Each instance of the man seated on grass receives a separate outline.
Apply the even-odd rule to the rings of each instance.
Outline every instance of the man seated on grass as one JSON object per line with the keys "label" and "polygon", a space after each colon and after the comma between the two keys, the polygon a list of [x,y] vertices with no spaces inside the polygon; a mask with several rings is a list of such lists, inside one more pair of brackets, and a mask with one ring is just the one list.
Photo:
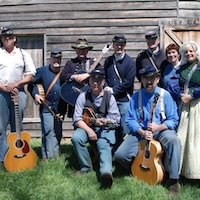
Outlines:
{"label": "man seated on grass", "polygon": [[[78,171],[78,174],[84,174],[92,170],[93,170],[92,162],[86,144],[88,142],[96,143],[97,150],[99,154],[99,160],[101,180],[101,188],[107,189],[111,187],[113,182],[112,169],[112,146],[115,142],[115,128],[120,121],[120,116],[116,101],[113,95],[109,92],[104,92],[103,87],[105,82],[104,79],[104,72],[97,70],[93,70],[90,75],[89,80],[90,89],[87,91],[80,94],[77,99],[75,106],[75,110],[74,114],[73,119],[75,130],[72,136],[72,141],[75,152],[77,156],[80,167],[80,171]],[[90,112],[92,109],[92,115]]]}
{"label": "man seated on grass", "polygon": [[154,139],[160,142],[169,161],[169,168],[170,186],[169,188],[170,192],[170,196],[174,196],[179,194],[180,188],[178,183],[179,175],[180,161],[181,149],[180,142],[176,134],[176,129],[178,125],[179,121],[176,104],[173,100],[169,92],[165,90],[163,95],[164,103],[165,117],[162,116],[162,104],[158,99],[155,109],[153,108],[154,112],[152,114],[152,105],[155,100],[155,96],[157,96],[157,94],[161,95],[161,88],[157,86],[160,80],[160,73],[152,66],[147,66],[139,71],[141,76],[141,80],[144,88],[132,95],[130,102],[129,107],[126,118],[126,123],[130,130],[131,130],[131,134],[127,136],[123,142],[119,147],[115,153],[115,159],[126,169],[130,172],[132,163],[134,159],[138,154],[138,145],[139,141],[143,139],[150,140]]}

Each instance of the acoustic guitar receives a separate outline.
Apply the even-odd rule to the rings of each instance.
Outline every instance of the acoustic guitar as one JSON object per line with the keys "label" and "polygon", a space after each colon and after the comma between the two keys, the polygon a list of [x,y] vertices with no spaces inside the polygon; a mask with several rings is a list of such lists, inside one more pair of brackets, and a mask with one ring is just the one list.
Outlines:
{"label": "acoustic guitar", "polygon": [[[83,113],[82,117],[84,122],[89,126],[91,126],[95,124],[97,119],[97,117],[93,109],[88,107],[86,107],[83,109]],[[112,124],[112,127],[117,127],[119,124],[115,121],[117,120],[109,119],[104,119],[103,122],[105,126],[111,126]]]}
{"label": "acoustic guitar", "polygon": [[[60,94],[62,99],[68,103],[69,104],[73,106],[74,106],[77,98],[79,94],[88,90],[89,89],[89,85],[88,84],[84,82],[83,84],[77,83],[78,82],[71,80],[73,81],[68,81],[61,86]],[[107,43],[103,49],[102,49],[101,53],[95,61],[91,66],[89,70],[87,71],[83,70],[79,70],[81,71],[76,73],[82,74],[80,73],[89,73],[93,71],[95,69],[102,58],[104,54],[106,54],[108,52],[112,45],[112,43]]]}
{"label": "acoustic guitar", "polygon": [[15,116],[16,131],[15,133],[11,133],[7,136],[7,140],[9,147],[4,159],[4,165],[7,171],[12,172],[17,171],[21,171],[34,168],[35,167],[37,162],[37,158],[35,153],[33,149],[30,146],[30,134],[27,132],[21,132],[20,129],[19,117],[18,102],[18,94],[14,95],[16,96],[12,96],[13,102],[14,102]]}
{"label": "acoustic guitar", "polygon": [[39,93],[39,94],[42,98],[42,103],[49,111],[57,120],[63,121],[63,116],[58,113],[56,114],[49,106],[45,101],[45,94],[43,86],[40,84],[35,85],[37,86]]}
{"label": "acoustic guitar", "polygon": [[[139,152],[137,157],[134,160],[132,164],[131,169],[132,174],[136,179],[141,180],[149,184],[150,185],[154,185],[158,183],[161,183],[164,177],[164,168],[161,161],[163,152],[160,142],[159,142],[155,140],[144,140],[146,139],[139,141],[138,148]],[[157,102],[159,98],[159,94],[155,94],[153,103],[152,104],[150,120],[151,124],[153,120],[153,118],[154,110],[157,104]]]}

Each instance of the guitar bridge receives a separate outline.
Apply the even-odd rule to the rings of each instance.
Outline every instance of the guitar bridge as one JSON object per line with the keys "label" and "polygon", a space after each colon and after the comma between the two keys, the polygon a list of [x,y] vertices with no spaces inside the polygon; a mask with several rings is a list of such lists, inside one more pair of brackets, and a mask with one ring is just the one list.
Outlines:
{"label": "guitar bridge", "polygon": [[14,155],[15,158],[22,158],[26,156],[26,154],[17,154],[19,155]]}
{"label": "guitar bridge", "polygon": [[141,168],[146,171],[150,171],[150,168],[145,166],[141,164],[140,163],[140,168]]}

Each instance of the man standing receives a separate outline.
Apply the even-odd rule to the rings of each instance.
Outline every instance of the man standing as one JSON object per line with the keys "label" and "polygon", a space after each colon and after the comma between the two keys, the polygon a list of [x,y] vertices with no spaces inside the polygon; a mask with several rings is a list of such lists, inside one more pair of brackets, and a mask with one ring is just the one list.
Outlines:
{"label": "man standing", "polygon": [[148,65],[155,66],[153,67],[157,70],[159,70],[163,61],[166,60],[166,56],[165,52],[161,49],[160,50],[159,43],[160,45],[159,35],[157,30],[150,30],[145,33],[145,37],[148,48],[140,53],[138,55],[136,59],[136,68],[137,70],[136,75],[137,79],[141,82],[141,76],[138,71],[146,66],[150,66]]}
{"label": "man standing", "polygon": [[[99,158],[101,181],[101,187],[105,189],[110,188],[112,185],[113,180],[112,173],[112,146],[115,142],[115,126],[120,122],[120,116],[116,101],[114,97],[110,92],[106,92],[103,90],[104,80],[104,75],[102,71],[98,70],[93,70],[90,75],[89,81],[90,89],[86,92],[81,93],[78,97],[75,106],[75,110],[73,119],[75,130],[72,136],[72,142],[79,162],[80,168],[79,174],[83,174],[88,172],[93,169],[92,163],[86,144],[88,141],[95,142],[99,154]],[[90,118],[93,119],[93,123],[91,123]],[[94,121],[95,117],[97,119]]]}
{"label": "man standing", "polygon": [[[67,61],[65,66],[61,75],[61,80],[62,82],[71,81],[69,82],[74,81],[75,83],[82,84],[88,82],[87,79],[89,78],[89,74],[88,71],[93,63],[94,63],[95,59],[89,58],[87,56],[88,52],[93,49],[93,48],[86,39],[78,39],[75,46],[73,44],[72,48],[75,49],[77,56],[76,58],[71,59]],[[68,110],[67,114],[70,119],[73,115],[74,109],[74,105],[68,105]],[[99,64],[98,63],[97,68],[101,68],[101,65]],[[65,91],[67,95],[67,93],[69,91]]]}
{"label": "man standing", "polygon": [[15,122],[14,105],[11,98],[11,94],[18,94],[19,102],[19,107],[20,129],[22,130],[23,111],[26,106],[26,95],[23,86],[32,80],[35,74],[35,67],[32,59],[27,52],[20,48],[16,47],[16,43],[17,39],[13,31],[13,29],[9,28],[3,28],[0,37],[1,41],[0,56],[0,111],[0,161],[2,165],[3,163],[5,154],[7,150],[6,131],[9,122],[11,126],[11,132],[16,132]]}
{"label": "man standing", "polygon": [[108,86],[104,90],[109,91],[115,96],[120,113],[121,117],[121,125],[118,129],[116,135],[118,141],[117,142],[117,146],[122,140],[123,136],[129,133],[130,131],[126,125],[125,122],[125,116],[128,108],[129,100],[129,99],[133,92],[134,88],[134,82],[136,71],[134,60],[125,52],[126,48],[126,39],[123,35],[118,35],[113,38],[113,42],[114,54],[107,58],[104,63],[105,75],[106,82]]}
{"label": "man standing", "polygon": [[60,89],[61,85],[60,76],[62,70],[61,65],[62,58],[62,54],[60,49],[54,49],[51,51],[50,64],[39,68],[38,67],[34,80],[30,83],[28,88],[31,95],[36,102],[36,103],[40,104],[40,113],[42,132],[42,161],[45,161],[47,159],[59,156],[59,147],[62,136],[62,117],[65,113],[65,107],[61,104],[65,102],[63,102],[60,96]]}
{"label": "man standing", "polygon": [[169,161],[169,168],[170,186],[169,188],[171,197],[178,194],[180,189],[178,183],[179,175],[180,159],[181,149],[180,142],[176,134],[176,129],[179,123],[179,119],[177,111],[177,107],[175,102],[168,91],[164,90],[163,99],[165,114],[164,118],[161,113],[162,103],[158,100],[155,108],[152,114],[152,105],[155,99],[155,95],[161,94],[161,88],[156,85],[159,83],[160,77],[160,73],[156,71],[153,66],[147,66],[139,71],[139,73],[141,76],[141,81],[143,85],[143,88],[134,94],[131,98],[129,107],[126,119],[126,125],[130,128],[131,132],[120,146],[115,153],[115,158],[129,173],[131,170],[131,165],[135,158],[138,154],[138,145],[139,141],[143,139],[150,140],[154,139],[160,142],[164,150]]}

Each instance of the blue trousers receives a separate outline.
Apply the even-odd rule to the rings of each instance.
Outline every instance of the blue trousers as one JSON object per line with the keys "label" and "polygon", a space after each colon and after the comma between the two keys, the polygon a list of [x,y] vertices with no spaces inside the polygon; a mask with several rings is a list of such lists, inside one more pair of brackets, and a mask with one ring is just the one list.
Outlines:
{"label": "blue trousers", "polygon": [[[89,139],[87,134],[83,129],[77,128],[74,132],[71,139],[76,155],[77,155],[79,164],[82,171],[89,171],[93,169],[92,162],[86,144],[87,143]],[[112,148],[109,139],[100,136],[96,142],[97,146],[97,149],[100,156],[100,172],[101,176],[103,173],[108,173],[112,174]],[[111,130],[107,132],[104,134],[110,135],[113,139],[115,132],[114,134],[114,130]]]}
{"label": "blue trousers", "polygon": [[[8,148],[7,141],[6,132],[8,124],[10,124],[11,132],[16,132],[15,120],[14,107],[10,94],[2,91],[0,91],[0,162],[2,162],[4,161],[4,157],[6,153]],[[23,116],[23,112],[26,106],[26,96],[25,92],[21,91],[20,91],[18,95],[19,100],[18,101],[18,107],[19,117],[20,129],[23,130],[23,122],[22,124]]]}
{"label": "blue trousers", "polygon": [[60,141],[62,137],[62,122],[55,119],[53,115],[51,113],[47,112],[48,113],[42,112],[40,113],[42,132],[42,145],[41,149],[42,153],[42,158],[46,159],[54,157],[59,155],[60,143]]}
{"label": "blue trousers", "polygon": [[[169,177],[172,179],[179,179],[180,158],[181,154],[181,145],[179,140],[176,134],[175,130],[165,130],[165,131],[154,133],[154,139],[155,139],[160,142],[164,150],[168,160],[169,160]],[[133,160],[138,154],[138,144],[141,139],[141,137],[138,133],[138,135],[133,135],[131,134],[127,136],[123,142],[119,147],[115,153],[114,156],[117,162],[119,162],[126,170],[130,172],[131,171],[131,167]]]}
{"label": "blue trousers", "polygon": [[121,119],[120,118],[121,133],[123,136],[130,133],[130,130],[126,124],[125,120],[127,111],[128,111],[129,102],[121,102],[117,101],[117,105],[120,113]]}

